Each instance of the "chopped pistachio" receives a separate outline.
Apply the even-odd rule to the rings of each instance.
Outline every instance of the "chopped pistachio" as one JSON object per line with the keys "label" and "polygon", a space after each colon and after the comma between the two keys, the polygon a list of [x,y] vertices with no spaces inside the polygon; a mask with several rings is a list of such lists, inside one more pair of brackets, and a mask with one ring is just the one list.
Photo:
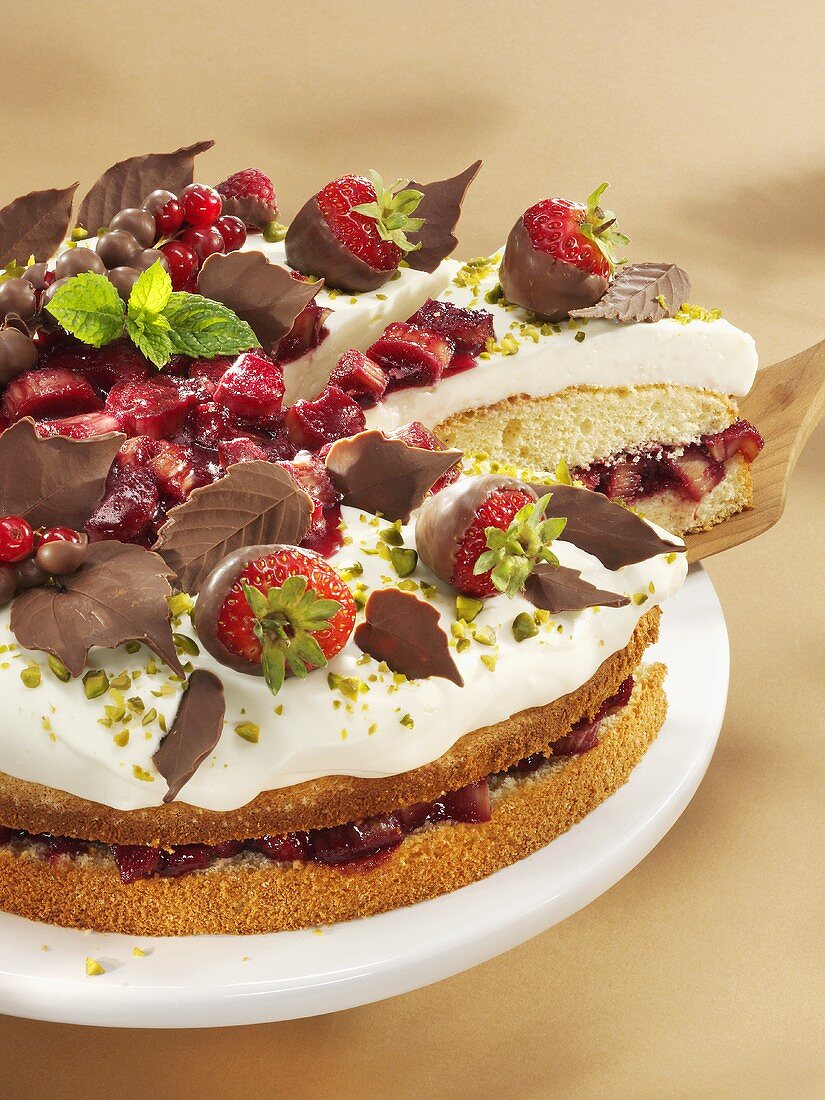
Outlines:
{"label": "chopped pistachio", "polygon": [[271,221],[262,229],[262,235],[268,243],[277,243],[284,240],[287,232],[287,226],[275,221]]}
{"label": "chopped pistachio", "polygon": [[580,343],[585,340],[586,334],[583,330],[580,330],[575,333],[574,340]]}
{"label": "chopped pistachio", "polygon": [[139,697],[132,697],[127,700],[127,705],[132,712],[141,713],[145,712],[145,702]]}
{"label": "chopped pistachio", "polygon": [[142,726],[146,726],[152,723],[157,717],[158,712],[155,708],[151,708],[144,713],[141,722]]}
{"label": "chopped pistachio", "polygon": [[520,643],[528,638],[535,636],[538,632],[538,627],[533,617],[526,612],[521,612],[514,620],[512,624],[512,630],[515,640]]}
{"label": "chopped pistachio", "polygon": [[400,591],[411,592],[418,591],[419,587],[417,582],[411,579],[402,579],[398,581],[397,586]]}
{"label": "chopped pistachio", "polygon": [[494,671],[497,663],[497,655],[493,654],[481,654],[480,658],[482,662],[490,671]]}
{"label": "chopped pistachio", "polygon": [[134,777],[139,780],[146,782],[154,782],[154,776],[150,773],[136,764],[134,764],[132,769]]}
{"label": "chopped pistachio", "polygon": [[179,618],[192,611],[195,605],[193,598],[186,593],[179,593],[166,598],[170,613],[175,618]]}
{"label": "chopped pistachio", "polygon": [[147,957],[147,952],[136,946],[133,949],[132,955],[137,958],[142,958]]}
{"label": "chopped pistachio", "polygon": [[131,654],[135,654],[139,651],[141,647],[141,643],[134,641],[130,641],[125,644],[125,649],[127,653]]}
{"label": "chopped pistachio", "polygon": [[376,732],[378,728],[378,724],[374,722],[368,728],[368,735],[372,735]]}
{"label": "chopped pistachio", "polygon": [[84,690],[87,698],[100,698],[101,695],[105,695],[109,690],[109,676],[101,669],[90,669],[84,677]]}
{"label": "chopped pistachio", "polygon": [[81,226],[77,226],[71,230],[70,240],[75,242],[87,239],[89,236],[89,232]]}
{"label": "chopped pistachio", "polygon": [[390,550],[390,560],[398,576],[403,578],[409,576],[415,571],[418,561],[418,554],[414,549],[403,547],[392,547]]}
{"label": "chopped pistachio", "polygon": [[54,676],[60,681],[65,683],[71,681],[71,674],[63,662],[56,656],[49,654],[47,658],[47,662],[50,669]]}
{"label": "chopped pistachio", "polygon": [[128,690],[131,686],[131,678],[127,672],[123,672],[109,681],[109,688],[118,691],[123,691]]}
{"label": "chopped pistachio", "polygon": [[461,620],[467,623],[472,622],[484,607],[484,601],[479,599],[459,594],[456,598],[456,617]]}
{"label": "chopped pistachio", "polygon": [[327,680],[330,690],[339,690],[347,699],[354,700],[357,698],[363,682],[357,677],[345,677],[335,673],[330,672],[327,676]]}
{"label": "chopped pistachio", "polygon": [[260,728],[257,724],[250,722],[243,722],[235,725],[235,732],[238,736],[252,744],[258,744],[260,736]]}
{"label": "chopped pistachio", "polygon": [[168,732],[166,718],[162,715],[158,715],[158,720],[157,718],[158,725],[161,731],[165,734]]}
{"label": "chopped pistachio", "polygon": [[481,628],[476,629],[474,633],[474,638],[477,643],[487,646],[491,646],[495,644],[496,640],[496,636],[494,631],[489,625]]}
{"label": "chopped pistachio", "polygon": [[471,642],[469,638],[460,638],[456,643],[456,650],[460,653],[465,651],[470,648]]}
{"label": "chopped pistachio", "polygon": [[25,687],[30,688],[37,688],[41,683],[41,672],[38,666],[31,666],[22,670],[20,674],[20,678]]}
{"label": "chopped pistachio", "polygon": [[278,716],[282,716],[283,712],[283,704],[278,704],[274,709],[274,713]]}
{"label": "chopped pistachio", "polygon": [[678,556],[678,552],[672,552],[665,555],[665,560],[667,564],[673,564],[676,560]]}
{"label": "chopped pistachio", "polygon": [[105,974],[106,972],[103,966],[93,958],[87,957],[85,961],[85,972],[87,976],[99,976]]}
{"label": "chopped pistachio", "polygon": [[635,606],[642,606],[648,599],[648,594],[641,592],[637,592],[632,596],[632,601]]}
{"label": "chopped pistachio", "polygon": [[431,600],[437,596],[438,590],[436,586],[430,583],[423,581],[420,582],[420,587],[422,594],[426,599]]}
{"label": "chopped pistachio", "polygon": [[118,722],[122,721],[125,715],[125,707],[118,705],[104,705],[104,711],[107,717],[114,722]]}
{"label": "chopped pistachio", "polygon": [[189,636],[178,633],[173,633],[173,639],[176,649],[180,653],[184,653],[190,656],[198,656],[200,653],[199,645]]}
{"label": "chopped pistachio", "polygon": [[363,566],[361,562],[357,561],[350,565],[342,568],[339,571],[340,576],[346,581],[353,580],[355,577],[363,575]]}
{"label": "chopped pistachio", "polygon": [[113,738],[114,743],[120,747],[124,747],[129,743],[130,737],[130,732],[124,729],[115,734]]}
{"label": "chopped pistachio", "polygon": [[414,727],[414,720],[408,712],[399,720],[401,725],[405,726],[406,728],[413,729]]}

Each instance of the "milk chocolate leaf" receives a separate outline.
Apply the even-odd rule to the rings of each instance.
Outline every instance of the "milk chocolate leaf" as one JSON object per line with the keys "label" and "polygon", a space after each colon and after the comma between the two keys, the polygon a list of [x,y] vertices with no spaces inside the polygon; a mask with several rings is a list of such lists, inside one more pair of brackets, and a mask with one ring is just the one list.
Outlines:
{"label": "milk chocolate leaf", "polygon": [[14,260],[24,265],[32,254],[36,260],[45,260],[51,257],[65,238],[71,222],[72,203],[78,183],[63,189],[51,189],[31,192],[14,200],[0,211],[0,266],[4,267]]}
{"label": "milk chocolate leaf", "polygon": [[469,187],[483,164],[480,158],[461,173],[453,177],[428,184],[410,183],[409,188],[421,191],[424,195],[415,212],[415,217],[424,219],[424,224],[420,230],[408,233],[409,240],[414,244],[421,244],[420,248],[406,254],[405,259],[409,266],[418,271],[434,272],[441,261],[452,253],[458,244],[454,231],[460,217],[462,203]]}
{"label": "milk chocolate leaf", "polygon": [[600,589],[583,579],[579,571],[565,567],[554,567],[548,563],[539,563],[534,568],[524,584],[524,596],[534,605],[555,615],[567,611],[576,611],[595,606],[619,607],[629,604],[629,599],[621,594]]}
{"label": "milk chocolate leaf", "polygon": [[77,218],[79,224],[95,235],[100,227],[107,226],[116,213],[127,207],[139,207],[150,192],[156,189],[167,189],[176,194],[193,181],[195,156],[211,148],[215,144],[211,140],[196,143],[170,153],[148,154],[132,157],[116,163],[106,170],[83,199]]}
{"label": "milk chocolate leaf", "polygon": [[75,678],[82,673],[91,647],[113,648],[127,641],[142,641],[179,675],[184,675],[173,641],[167,597],[172,591],[169,582],[170,571],[159,556],[136,545],[106,541],[90,545],[83,565],[73,574],[60,578],[57,583],[27,590],[16,599],[11,609],[11,628],[20,646],[49,653],[61,660]]}
{"label": "milk chocolate leaf", "polygon": [[172,802],[215,747],[221,736],[225,711],[224,685],[217,676],[205,670],[196,670],[191,675],[172,725],[153,757],[153,761],[158,771],[167,782],[169,790],[164,797],[164,803]]}
{"label": "milk chocolate leaf", "polygon": [[440,625],[440,614],[434,606],[396,588],[374,590],[369,597],[364,609],[366,621],[357,626],[354,636],[355,645],[375,659],[386,663],[392,671],[401,673],[409,679],[436,677],[448,679],[461,688],[464,682],[449,650],[447,635]]}
{"label": "milk chocolate leaf", "polygon": [[235,550],[255,544],[298,544],[307,532],[313,506],[309,497],[282,467],[263,461],[252,461],[230,466],[225,477],[214,483],[194,490],[186,502],[171,509],[166,522],[160,530],[155,549],[177,576],[183,589],[195,595],[205,579],[222,559]]}
{"label": "milk chocolate leaf", "polygon": [[530,483],[533,490],[541,496],[549,490],[552,494],[544,513],[548,517],[565,517],[567,521],[563,534],[563,541],[568,542],[593,555],[607,568],[613,570],[671,551],[685,552],[684,543],[675,536],[661,537],[652,527],[636,514],[621,506],[613,503],[601,494],[571,486]]}
{"label": "milk chocolate leaf", "polygon": [[285,268],[271,263],[259,252],[234,252],[227,255],[215,254],[207,259],[198,277],[198,291],[206,297],[221,302],[249,324],[266,352],[271,353],[277,349],[278,342],[290,331],[297,316],[316,295],[323,285],[322,280],[313,283],[293,278]]}
{"label": "milk chocolate leaf", "polygon": [[570,310],[570,316],[576,318],[602,318],[620,323],[651,322],[674,316],[689,298],[691,287],[689,276],[680,268],[671,263],[640,263],[621,268],[603,296],[595,305],[586,308]]}
{"label": "milk chocolate leaf", "polygon": [[81,530],[103,494],[105,483],[111,464],[125,439],[123,434],[111,433],[87,440],[74,440],[63,437],[39,438],[33,420],[26,418],[17,422],[0,435],[0,515],[22,515],[35,527],[61,525]]}
{"label": "milk chocolate leaf", "polygon": [[430,487],[462,458],[462,452],[455,450],[436,451],[409,446],[403,440],[386,438],[380,431],[372,429],[334,443],[326,456],[325,464],[335,486],[343,495],[342,503],[374,513],[380,512],[389,520],[407,522],[413,510],[420,505]]}

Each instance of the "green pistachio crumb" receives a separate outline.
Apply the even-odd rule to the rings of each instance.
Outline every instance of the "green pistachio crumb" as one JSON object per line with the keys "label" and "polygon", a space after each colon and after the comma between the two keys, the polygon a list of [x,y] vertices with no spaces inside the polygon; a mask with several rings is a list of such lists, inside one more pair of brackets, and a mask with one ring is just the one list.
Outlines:
{"label": "green pistachio crumb", "polygon": [[479,599],[459,594],[456,598],[456,617],[461,620],[468,623],[473,621],[484,607],[484,601]]}
{"label": "green pistachio crumb", "polygon": [[131,678],[127,672],[124,672],[109,681],[110,688],[119,691],[124,691],[129,689],[131,685]]}
{"label": "green pistachio crumb", "polygon": [[106,972],[103,966],[93,958],[87,957],[85,960],[85,972],[88,977],[104,975]]}
{"label": "green pistachio crumb", "polygon": [[420,584],[421,591],[426,599],[431,600],[437,596],[438,590],[436,586],[425,581],[421,581]]}
{"label": "green pistachio crumb", "polygon": [[47,662],[50,669],[54,676],[60,681],[65,683],[71,681],[71,674],[63,662],[56,656],[49,654],[47,658]]}
{"label": "green pistachio crumb", "polygon": [[127,730],[123,730],[114,735],[113,739],[114,743],[120,747],[124,747],[129,743],[130,737],[130,732]]}
{"label": "green pistachio crumb", "polygon": [[125,648],[126,652],[132,655],[138,653],[142,645],[136,641],[130,641],[125,644]]}
{"label": "green pistachio crumb", "polygon": [[154,776],[150,773],[136,764],[134,764],[132,769],[134,777],[140,781],[149,782],[154,782]]}
{"label": "green pistachio crumb", "polygon": [[669,553],[665,556],[665,560],[667,564],[673,564],[676,560],[678,556],[678,552]]}
{"label": "green pistachio crumb", "polygon": [[514,620],[512,624],[512,630],[514,638],[519,643],[531,637],[535,636],[538,632],[538,627],[533,617],[526,612],[521,612]]}
{"label": "green pistachio crumb", "polygon": [[481,654],[480,658],[482,662],[490,671],[494,671],[497,663],[497,655],[493,654]]}
{"label": "green pistachio crumb", "polygon": [[283,241],[287,232],[287,226],[275,221],[271,221],[262,229],[262,235],[268,243],[277,243]]}
{"label": "green pistachio crumb", "polygon": [[482,645],[489,646],[495,645],[496,637],[494,630],[489,625],[475,630],[474,637],[476,642]]}
{"label": "green pistachio crumb", "polygon": [[503,299],[504,293],[500,283],[497,283],[494,287],[485,294],[485,301],[489,304],[495,304]]}
{"label": "green pistachio crumb", "polygon": [[648,601],[648,594],[641,592],[637,592],[632,596],[632,601],[635,606],[641,606]]}
{"label": "green pistachio crumb", "polygon": [[327,676],[327,682],[330,689],[340,691],[342,695],[351,700],[355,700],[361,688],[362,681],[357,677],[345,677],[335,673],[330,672]]}
{"label": "green pistachio crumb", "polygon": [[400,546],[395,546],[390,549],[390,559],[392,565],[399,577],[408,577],[415,571],[418,561],[418,554],[414,549]]}
{"label": "green pistachio crumb", "polygon": [[31,666],[21,671],[20,678],[25,687],[30,688],[37,688],[41,683],[41,672],[38,666]]}
{"label": "green pistachio crumb", "polygon": [[377,300],[383,301],[387,300],[388,295],[378,292],[375,296]]}
{"label": "green pistachio crumb", "polygon": [[165,735],[168,732],[166,718],[162,715],[158,715],[158,726]]}
{"label": "green pistachio crumb", "polygon": [[238,736],[252,744],[258,744],[260,736],[260,728],[257,724],[250,722],[243,722],[235,725],[235,732]]}
{"label": "green pistachio crumb", "polygon": [[145,709],[144,701],[139,697],[132,697],[127,700],[127,705],[129,709],[136,713],[143,713]]}
{"label": "green pistachio crumb", "polygon": [[340,576],[346,581],[352,580],[356,577],[363,575],[363,564],[359,560],[350,565],[342,568],[339,571]]}
{"label": "green pistachio crumb", "polygon": [[114,722],[118,722],[122,721],[125,715],[125,707],[118,705],[104,705],[104,711],[107,717]]}
{"label": "green pistachio crumb", "polygon": [[456,648],[457,652],[461,653],[465,651],[470,648],[471,642],[469,638],[460,638],[456,643]]}
{"label": "green pistachio crumb", "polygon": [[414,729],[414,721],[410,714],[406,713],[400,720],[400,724],[404,726],[409,729]]}
{"label": "green pistachio crumb", "polygon": [[400,591],[411,592],[417,591],[419,587],[417,582],[411,579],[400,579],[397,586]]}
{"label": "green pistachio crumb", "polygon": [[199,645],[189,636],[178,633],[173,633],[173,639],[176,649],[180,653],[184,653],[190,656],[198,656],[200,653]]}
{"label": "green pistachio crumb", "polygon": [[179,593],[166,598],[170,613],[175,618],[179,618],[192,611],[195,605],[193,598],[186,593]]}
{"label": "green pistachio crumb", "polygon": [[142,958],[147,957],[147,952],[136,946],[133,949],[132,955],[137,958]]}
{"label": "green pistachio crumb", "polygon": [[283,704],[278,704],[274,709],[274,713],[278,716],[282,716],[283,712]]}
{"label": "green pistachio crumb", "polygon": [[152,723],[157,717],[158,712],[155,708],[151,708],[144,713],[141,722],[142,726],[146,726]]}
{"label": "green pistachio crumb", "polygon": [[584,341],[586,336],[585,331],[580,330],[575,333],[574,340],[580,343]]}

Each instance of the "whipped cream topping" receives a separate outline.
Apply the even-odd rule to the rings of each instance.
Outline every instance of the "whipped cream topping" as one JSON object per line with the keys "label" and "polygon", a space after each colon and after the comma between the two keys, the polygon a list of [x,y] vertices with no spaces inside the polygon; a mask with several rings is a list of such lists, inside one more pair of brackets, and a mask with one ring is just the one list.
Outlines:
{"label": "whipped cream topping", "polygon": [[[565,613],[543,623],[536,636],[516,643],[511,626],[519,612],[535,613],[534,607],[522,598],[489,598],[461,639],[451,636],[456,619],[455,592],[419,564],[411,578],[400,581],[387,557],[389,548],[381,536],[387,522],[345,507],[345,545],[330,559],[358,595],[377,587],[409,587],[436,605],[465,685],[462,689],[445,679],[404,680],[349,643],[324,669],[312,672],[306,680],[288,679],[277,697],[270,694],[262,678],[231,671],[203,652],[190,656],[195,638],[188,615],[174,629],[183,636],[182,659],[217,674],[225,685],[226,719],[219,743],[178,797],[191,805],[219,811],[239,808],[262,792],[329,775],[386,777],[425,765],[443,755],[461,736],[479,727],[505,720],[524,708],[546,704],[584,685],[607,657],[626,646],[641,615],[679,590],[687,569],[684,554],[664,554],[616,571],[607,570],[592,556],[561,540],[553,544],[561,564],[577,569],[595,586],[629,595],[629,606]],[[147,649],[91,650],[87,668],[106,671],[110,689],[97,698],[87,699],[82,679],[61,682],[50,669],[45,654],[22,650],[14,644],[7,608],[0,613],[0,690],[5,705],[0,729],[0,770],[13,777],[47,785],[122,810],[160,805],[167,787],[151,761],[178,708],[183,687]],[[413,523],[400,529],[405,547],[415,547]]]}
{"label": "whipped cream topping", "polygon": [[[325,323],[327,334],[319,346],[284,367],[285,394],[284,407],[298,399],[315,397],[324,387],[332,370],[345,352],[352,348],[364,349],[376,340],[390,323],[403,320],[410,316],[429,298],[437,297],[448,285],[460,266],[456,261],[444,260],[432,274],[403,267],[386,284],[375,291],[351,294],[323,286],[314,300],[318,305],[332,310]],[[283,242],[268,244],[260,235],[251,234],[241,251],[261,251],[271,262],[287,267]]]}
{"label": "whipped cream topping", "polygon": [[490,405],[514,395],[549,396],[572,386],[614,387],[661,384],[701,388],[734,395],[745,395],[751,388],[759,362],[752,337],[721,318],[713,320],[692,319],[685,322],[670,318],[651,323],[619,324],[603,320],[571,321],[555,325],[542,324],[521,308],[493,300],[498,286],[498,254],[485,264],[474,261],[460,268],[441,298],[460,307],[488,309],[493,315],[497,347],[482,354],[475,368],[444,377],[436,386],[409,388],[393,392],[366,413],[367,427],[388,431],[417,419],[432,428],[459,412]]}

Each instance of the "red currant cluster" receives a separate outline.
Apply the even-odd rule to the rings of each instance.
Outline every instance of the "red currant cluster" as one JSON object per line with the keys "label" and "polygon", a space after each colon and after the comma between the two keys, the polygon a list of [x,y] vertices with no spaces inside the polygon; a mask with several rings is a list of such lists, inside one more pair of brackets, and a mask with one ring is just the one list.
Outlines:
{"label": "red currant cluster", "polygon": [[24,517],[11,515],[0,517],[0,605],[8,603],[19,589],[36,587],[46,582],[49,577],[64,576],[75,572],[85,560],[89,537],[70,528],[61,526],[34,529]]}
{"label": "red currant cluster", "polygon": [[142,208],[154,216],[158,237],[167,241],[159,246],[166,258],[174,290],[195,291],[195,279],[202,264],[210,255],[235,251],[243,245],[248,234],[244,221],[231,215],[222,214],[223,201],[218,191],[208,185],[193,183],[184,188],[179,197],[166,190],[155,190],[144,201]]}

